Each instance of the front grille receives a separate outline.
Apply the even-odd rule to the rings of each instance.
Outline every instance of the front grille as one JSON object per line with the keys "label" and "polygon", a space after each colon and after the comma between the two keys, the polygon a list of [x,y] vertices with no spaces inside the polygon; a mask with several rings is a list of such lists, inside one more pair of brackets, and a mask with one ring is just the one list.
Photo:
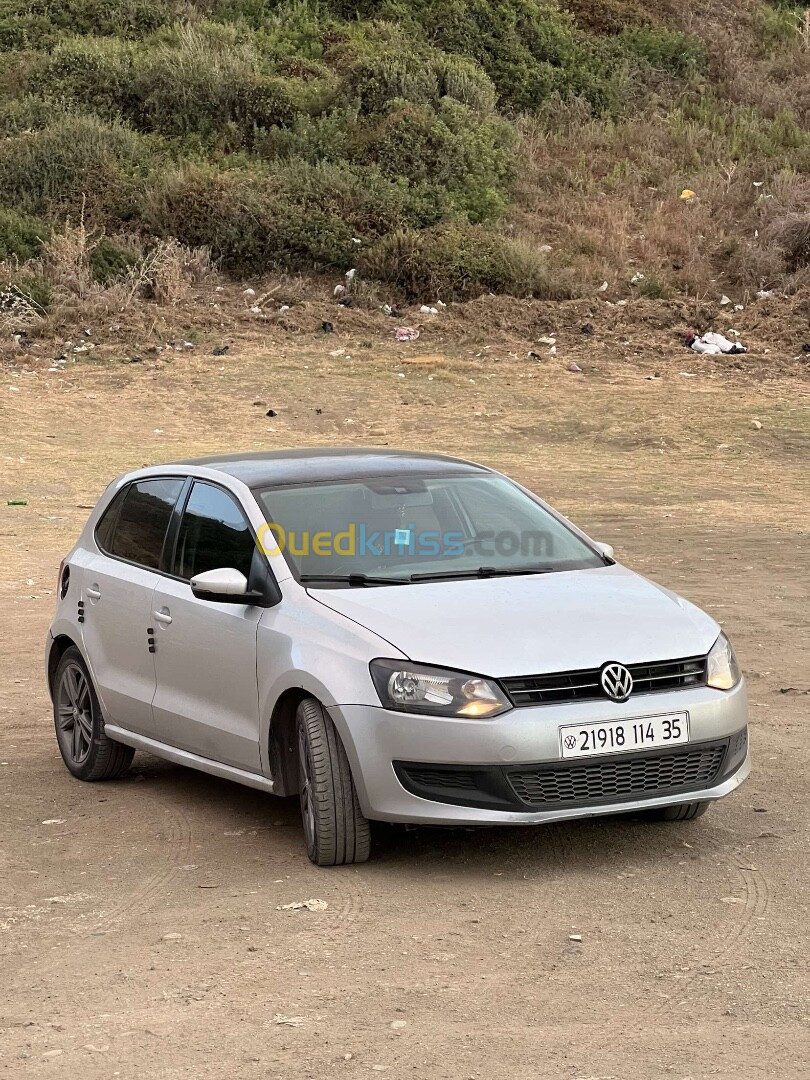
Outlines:
{"label": "front grille", "polygon": [[[522,707],[606,697],[600,683],[601,667],[562,672],[500,679],[501,684],[515,707]],[[695,656],[681,659],[642,664],[627,665],[633,679],[632,695],[676,690],[706,684],[706,656]]]}
{"label": "front grille", "polygon": [[617,801],[646,796],[670,794],[709,787],[721,769],[728,744],[728,740],[721,743],[704,745],[690,750],[644,755],[618,756],[614,759],[547,767],[513,768],[506,770],[508,779],[516,795],[524,805],[534,808],[553,809]]}
{"label": "front grille", "polygon": [[421,767],[410,765],[407,769],[407,776],[413,785],[422,786],[430,788],[456,789],[476,789],[476,779],[471,772],[456,770],[450,771],[440,768],[433,768]]}

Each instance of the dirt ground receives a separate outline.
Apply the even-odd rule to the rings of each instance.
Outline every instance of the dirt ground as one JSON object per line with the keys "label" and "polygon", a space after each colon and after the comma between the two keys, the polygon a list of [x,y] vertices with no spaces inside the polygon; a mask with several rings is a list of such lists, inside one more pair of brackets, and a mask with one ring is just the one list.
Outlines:
{"label": "dirt ground", "polygon": [[[278,340],[269,335],[214,358],[210,344],[128,365],[110,359],[50,373],[42,354],[7,366],[0,377],[0,629],[0,806],[0,1077],[355,1079],[377,1074],[399,1080],[619,1080],[805,1077],[810,1069],[808,822],[810,667],[808,660],[809,369],[798,361],[778,368],[640,349],[624,359],[585,340],[537,363],[501,350],[366,345],[338,335]],[[71,779],[58,756],[41,662],[58,565],[107,480],[129,467],[215,450],[331,443],[400,446],[459,453],[503,469],[544,495],[597,538],[613,543],[621,561],[681,592],[713,613],[731,633],[749,681],[754,769],[750,781],[699,821],[662,826],[618,818],[543,827],[478,831],[379,829],[369,864],[330,872],[309,865],[303,848],[296,805],[138,754],[128,778],[87,786]],[[320,897],[326,911],[283,911],[282,904]],[[586,370],[581,376],[565,370],[574,356]]]}

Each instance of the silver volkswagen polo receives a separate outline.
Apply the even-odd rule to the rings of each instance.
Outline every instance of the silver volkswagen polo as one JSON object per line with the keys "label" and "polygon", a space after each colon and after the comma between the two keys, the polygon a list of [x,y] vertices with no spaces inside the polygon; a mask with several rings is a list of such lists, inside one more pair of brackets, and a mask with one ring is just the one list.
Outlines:
{"label": "silver volkswagen polo", "polygon": [[742,783],[749,771],[746,690],[731,645],[714,620],[688,601],[617,564],[610,547],[593,541],[530,491],[482,465],[437,455],[393,451],[320,449],[220,456],[143,469],[120,477],[105,492],[59,572],[58,609],[47,639],[46,666],[59,749],[72,775],[91,782],[121,775],[138,749],[272,794],[299,795],[308,855],[318,866],[361,862],[370,854],[370,819],[438,825],[531,824],[631,811],[670,821],[693,819]]}

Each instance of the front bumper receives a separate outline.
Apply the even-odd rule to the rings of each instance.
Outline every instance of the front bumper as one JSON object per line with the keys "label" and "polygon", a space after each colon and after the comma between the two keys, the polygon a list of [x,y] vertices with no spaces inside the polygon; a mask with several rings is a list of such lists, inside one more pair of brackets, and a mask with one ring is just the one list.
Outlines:
{"label": "front bumper", "polygon": [[[362,810],[368,818],[398,822],[453,825],[537,823],[626,812],[689,802],[720,799],[738,787],[750,773],[750,758],[747,747],[747,699],[743,681],[729,693],[702,687],[659,694],[639,695],[622,704],[590,701],[516,709],[490,720],[440,718],[401,713],[364,705],[336,706],[329,710],[347,750]],[[679,711],[689,712],[690,742],[673,749],[639,754],[615,754],[563,762],[559,752],[558,729],[560,725],[645,717]],[[536,794],[547,789],[552,772],[564,797],[545,804]],[[660,769],[661,784],[650,784],[651,769]],[[647,776],[644,785],[627,780],[641,771]],[[573,788],[570,782],[572,769],[578,769]],[[454,771],[462,776],[460,783],[451,778]]]}

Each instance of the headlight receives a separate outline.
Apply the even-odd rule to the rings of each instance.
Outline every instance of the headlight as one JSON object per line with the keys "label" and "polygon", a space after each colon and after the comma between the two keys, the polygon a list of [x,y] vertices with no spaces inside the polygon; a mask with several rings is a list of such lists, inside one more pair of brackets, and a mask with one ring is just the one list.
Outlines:
{"label": "headlight", "polygon": [[403,661],[378,659],[371,662],[370,672],[382,704],[385,708],[405,712],[474,718],[489,718],[511,708],[511,703],[497,684],[485,678],[451,670]]}
{"label": "headlight", "polygon": [[733,688],[740,681],[741,673],[731,643],[724,633],[721,633],[709,652],[707,659],[707,684],[711,687],[726,690]]}

